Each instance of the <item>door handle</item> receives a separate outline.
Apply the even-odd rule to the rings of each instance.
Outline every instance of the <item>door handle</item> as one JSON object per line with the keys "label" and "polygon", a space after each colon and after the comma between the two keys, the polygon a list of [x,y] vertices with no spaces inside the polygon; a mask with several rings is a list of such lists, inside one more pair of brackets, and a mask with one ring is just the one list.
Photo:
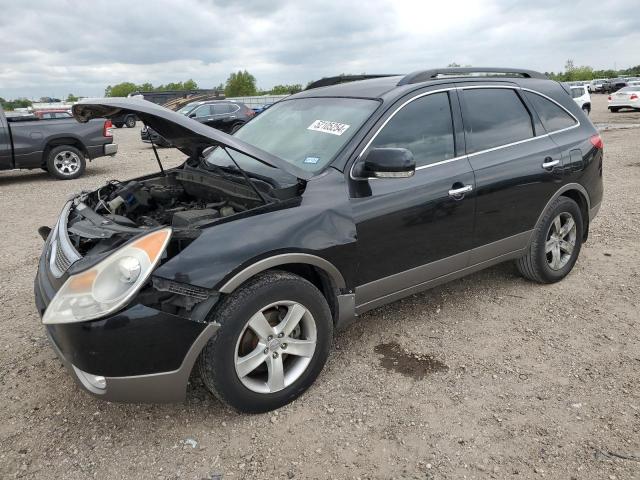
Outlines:
{"label": "door handle", "polygon": [[559,164],[561,160],[557,159],[553,160],[549,157],[547,157],[542,165],[543,168],[545,169],[549,169]]}
{"label": "door handle", "polygon": [[455,199],[461,199],[464,195],[465,194],[470,192],[474,189],[472,185],[463,185],[465,186],[459,188],[451,189],[448,192],[449,196]]}

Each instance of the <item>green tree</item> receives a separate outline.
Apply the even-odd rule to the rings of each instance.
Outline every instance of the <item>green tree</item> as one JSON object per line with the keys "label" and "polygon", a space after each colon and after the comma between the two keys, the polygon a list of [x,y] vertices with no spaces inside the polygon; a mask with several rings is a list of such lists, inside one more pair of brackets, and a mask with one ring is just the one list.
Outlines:
{"label": "green tree", "polygon": [[134,92],[139,89],[134,83],[130,82],[123,82],[113,86],[109,85],[105,90],[105,97],[125,97],[129,94]]}
{"label": "green tree", "polygon": [[77,102],[79,99],[79,97],[74,95],[71,93],[69,93],[66,99],[66,102],[69,103]]}
{"label": "green tree", "polygon": [[187,79],[183,84],[183,89],[186,90],[193,90],[198,89],[198,85],[197,84],[193,79]]}
{"label": "green tree", "polygon": [[290,85],[277,85],[272,88],[268,93],[272,95],[278,95],[293,94],[302,91],[302,84],[292,84]]}
{"label": "green tree", "polygon": [[249,96],[257,95],[256,78],[246,70],[235,73],[231,73],[226,82],[224,93],[228,97]]}

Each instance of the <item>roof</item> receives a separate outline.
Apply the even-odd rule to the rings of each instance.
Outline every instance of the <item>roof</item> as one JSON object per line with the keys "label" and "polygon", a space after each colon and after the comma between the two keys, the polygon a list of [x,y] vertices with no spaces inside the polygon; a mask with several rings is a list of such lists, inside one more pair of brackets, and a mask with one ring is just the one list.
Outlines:
{"label": "roof", "polygon": [[389,92],[396,90],[400,93],[411,87],[434,83],[439,83],[455,81],[484,81],[549,80],[545,75],[535,71],[517,68],[505,67],[467,67],[463,68],[441,68],[416,71],[405,75],[344,75],[325,78],[312,83],[302,92],[288,98],[323,97],[345,97],[380,98]]}
{"label": "roof", "polygon": [[398,83],[403,77],[401,74],[397,76],[380,77],[372,79],[362,80],[315,88],[298,93],[287,98],[321,97],[319,96],[344,97],[379,98],[389,91],[397,87]]}

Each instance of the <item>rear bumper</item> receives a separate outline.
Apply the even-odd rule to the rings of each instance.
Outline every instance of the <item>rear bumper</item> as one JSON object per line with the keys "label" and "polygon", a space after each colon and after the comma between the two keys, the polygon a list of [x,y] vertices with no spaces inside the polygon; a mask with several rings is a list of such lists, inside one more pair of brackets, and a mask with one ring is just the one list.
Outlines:
{"label": "rear bumper", "polygon": [[612,101],[608,103],[608,108],[614,107],[619,108],[640,108],[640,101],[620,100],[616,101]]}
{"label": "rear bumper", "polygon": [[93,159],[105,156],[112,156],[116,154],[118,150],[118,145],[114,143],[110,143],[108,144],[99,145],[91,146],[87,147],[87,151],[90,159]]}

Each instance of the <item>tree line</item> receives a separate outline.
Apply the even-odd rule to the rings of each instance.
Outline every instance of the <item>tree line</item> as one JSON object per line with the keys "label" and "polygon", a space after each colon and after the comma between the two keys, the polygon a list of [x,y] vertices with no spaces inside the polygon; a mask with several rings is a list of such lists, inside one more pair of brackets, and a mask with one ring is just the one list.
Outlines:
{"label": "tree line", "polygon": [[589,66],[576,66],[573,60],[569,59],[565,64],[564,71],[555,73],[556,72],[544,72],[550,78],[559,81],[589,81],[594,79],[623,77],[632,76],[640,76],[640,64],[626,69],[618,70],[610,69],[600,70],[596,70]]}
{"label": "tree line", "polygon": [[[213,88],[228,97],[250,96],[271,94],[272,95],[290,94],[299,92],[303,88],[301,84],[281,85],[277,85],[269,90],[262,90],[258,89],[255,77],[246,70],[239,70],[241,71],[231,73],[225,82],[220,84]],[[114,85],[107,86],[105,90],[105,97],[125,97],[132,93],[139,92],[176,91],[186,91],[199,89],[198,85],[192,78],[184,82],[172,82],[165,85],[154,86],[152,83],[148,82],[137,84],[130,82],[124,82]]]}

